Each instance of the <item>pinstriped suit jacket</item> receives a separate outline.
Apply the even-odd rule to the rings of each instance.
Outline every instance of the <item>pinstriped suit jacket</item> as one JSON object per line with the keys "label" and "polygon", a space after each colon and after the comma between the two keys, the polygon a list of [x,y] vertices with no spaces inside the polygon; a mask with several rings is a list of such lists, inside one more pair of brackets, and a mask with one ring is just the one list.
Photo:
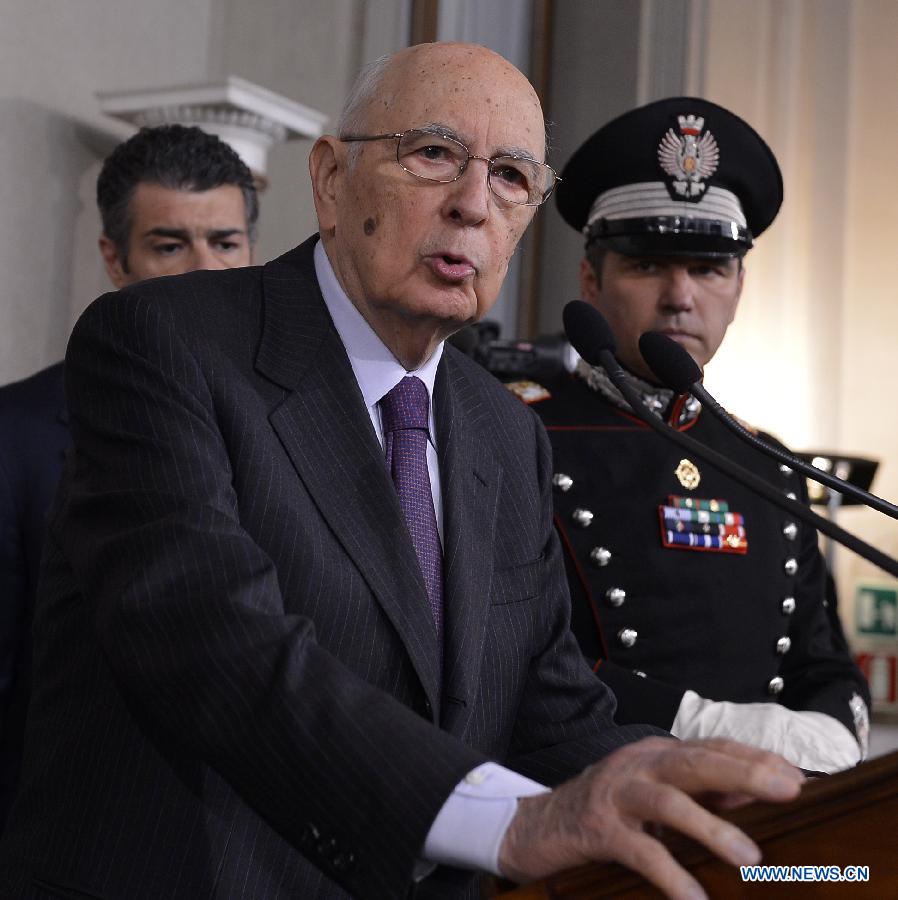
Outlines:
{"label": "pinstriped suit jacket", "polygon": [[[650,730],[612,726],[613,698],[584,664],[568,628],[568,598],[551,519],[549,444],[536,418],[479,368],[447,346],[434,397],[444,501],[445,639],[442,680],[425,587],[392,483],[347,358],[314,281],[311,240],[267,266],[160,279],[97,300],[77,324],[66,360],[74,450],[54,512],[36,621],[36,671],[22,786],[0,852],[0,892],[4,897],[215,898],[403,897],[411,893],[414,861],[437,810],[465,772],[489,757],[553,784],[610,750]],[[416,896],[468,896],[471,877],[444,869],[420,884]]]}

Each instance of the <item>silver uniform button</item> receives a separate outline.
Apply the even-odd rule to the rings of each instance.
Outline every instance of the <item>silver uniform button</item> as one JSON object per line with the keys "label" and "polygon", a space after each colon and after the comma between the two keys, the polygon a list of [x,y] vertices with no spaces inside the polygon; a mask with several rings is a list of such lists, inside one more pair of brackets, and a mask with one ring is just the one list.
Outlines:
{"label": "silver uniform button", "polygon": [[779,470],[782,474],[787,476],[792,474],[792,468],[785,464],[780,464]]}
{"label": "silver uniform button", "polygon": [[798,569],[798,561],[794,558],[789,558],[784,562],[783,566],[785,574],[789,576],[793,576],[797,573]]}
{"label": "silver uniform button", "polygon": [[593,512],[587,509],[577,508],[572,512],[572,518],[575,523],[582,528],[586,528],[590,526],[593,520],[594,516]]}
{"label": "silver uniform button", "polygon": [[555,473],[552,478],[552,482],[554,486],[564,493],[570,490],[574,483],[571,477],[563,473]]}
{"label": "silver uniform button", "polygon": [[612,587],[606,591],[605,596],[609,604],[614,607],[619,607],[623,605],[626,599],[626,592],[624,589],[617,587]]}
{"label": "silver uniform button", "polygon": [[795,501],[797,501],[797,496],[795,492],[790,491],[785,494],[786,498]]}
{"label": "silver uniform button", "polygon": [[641,678],[646,678],[647,676],[645,672],[641,670],[633,670],[633,674]]}
{"label": "silver uniform button", "polygon": [[623,628],[618,633],[618,639],[621,645],[626,648],[631,648],[636,643],[638,635],[636,630],[629,628]]}
{"label": "silver uniform button", "polygon": [[597,567],[604,567],[608,565],[612,557],[611,551],[607,548],[600,546],[595,546],[590,552],[589,557],[591,562]]}
{"label": "silver uniform button", "polygon": [[784,679],[779,676],[774,676],[769,682],[767,688],[769,694],[775,696],[779,695],[782,691],[784,687]]}
{"label": "silver uniform button", "polygon": [[791,639],[787,636],[783,636],[778,639],[776,643],[776,650],[777,654],[784,655],[791,649]]}
{"label": "silver uniform button", "polygon": [[783,599],[781,605],[781,610],[784,615],[791,615],[794,611],[796,607],[796,603],[795,598],[790,596]]}
{"label": "silver uniform button", "polygon": [[787,522],[783,527],[783,534],[787,540],[794,541],[798,533],[798,525],[794,522]]}

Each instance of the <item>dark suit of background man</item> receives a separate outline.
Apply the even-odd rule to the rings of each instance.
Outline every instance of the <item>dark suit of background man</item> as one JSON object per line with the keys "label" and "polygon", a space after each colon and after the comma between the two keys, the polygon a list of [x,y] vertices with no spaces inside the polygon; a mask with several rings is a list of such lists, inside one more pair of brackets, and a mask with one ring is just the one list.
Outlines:
{"label": "dark suit of background man", "polygon": [[[258,211],[257,198],[250,171],[230,147],[215,137],[195,128],[173,125],[143,130],[117,147],[104,163],[97,185],[97,199],[104,228],[98,244],[110,279],[117,288],[159,275],[177,274],[198,269],[216,269],[249,265]],[[0,389],[0,831],[7,816],[19,770],[31,661],[30,629],[47,516],[60,477],[64,455],[70,440],[64,390],[64,366],[60,362],[24,380]]]}
{"label": "dark suit of background man", "polygon": [[[549,431],[554,457],[555,508],[572,592],[572,627],[589,661],[618,697],[618,722],[651,722],[684,738],[726,736],[779,752],[796,764],[812,770],[833,771],[854,765],[866,749],[869,695],[866,682],[852,660],[836,617],[825,610],[825,572],[815,532],[700,460],[683,459],[683,451],[638,421],[605,373],[580,361],[575,372],[544,386],[533,405]],[[615,335],[619,356],[651,408],[677,428],[790,493],[807,499],[803,477],[750,449],[691,398],[660,387],[637,349],[643,332],[664,331],[703,366],[714,356],[735,314],[744,279],[743,256],[776,215],[782,200],[782,180],[774,155],[755,131],[732,113],[706,100],[683,97],[658,101],[614,119],[589,138],[566,165],[556,201],[565,220],[587,237],[580,271],[582,296],[604,313]]]}
{"label": "dark suit of background man", "polygon": [[[694,882],[642,828],[649,817],[691,833],[733,862],[757,859],[755,846],[686,795],[721,791],[784,798],[796,795],[803,776],[778,757],[733,743],[680,745],[644,726],[615,727],[611,692],[587,668],[568,628],[569,604],[551,512],[549,446],[539,421],[478,366],[442,343],[452,331],[483,316],[494,302],[516,243],[556,179],[545,158],[544,121],[532,86],[507,61],[481,46],[432,44],[408,49],[366,71],[343,111],[339,135],[317,140],[309,161],[321,234],[264,267],[154,280],[97,301],[77,324],[66,359],[74,449],[52,517],[36,621],[35,689],[26,732],[27,766],[0,850],[0,892],[5,897],[92,896],[104,899],[473,896],[476,884],[467,866],[531,878],[593,858],[620,858],[680,897]],[[422,464],[429,473],[397,492],[384,456],[382,403],[424,385],[423,442],[399,464]],[[413,536],[440,528],[436,546],[413,543]],[[406,520],[407,487],[417,491],[415,511]]]}

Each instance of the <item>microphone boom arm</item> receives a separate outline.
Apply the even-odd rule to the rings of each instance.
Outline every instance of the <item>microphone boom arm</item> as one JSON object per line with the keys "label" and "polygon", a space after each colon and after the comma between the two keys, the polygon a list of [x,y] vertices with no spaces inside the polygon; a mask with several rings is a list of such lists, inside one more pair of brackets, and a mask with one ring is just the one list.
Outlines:
{"label": "microphone boom arm", "polygon": [[797,501],[783,495],[753,473],[735,466],[723,455],[674,429],[645,408],[613,353],[608,349],[598,351],[599,361],[638,417],[650,427],[691,453],[703,459],[725,474],[779,506],[864,558],[894,577],[898,577],[898,562]]}
{"label": "microphone boom arm", "polygon": [[745,428],[716,401],[699,381],[689,387],[689,391],[728,428],[739,437],[761,452],[773,457],[780,462],[793,468],[813,480],[847,496],[851,497],[872,508],[893,518],[898,519],[898,506],[891,503],[844,480],[831,475],[781,449],[762,440]]}

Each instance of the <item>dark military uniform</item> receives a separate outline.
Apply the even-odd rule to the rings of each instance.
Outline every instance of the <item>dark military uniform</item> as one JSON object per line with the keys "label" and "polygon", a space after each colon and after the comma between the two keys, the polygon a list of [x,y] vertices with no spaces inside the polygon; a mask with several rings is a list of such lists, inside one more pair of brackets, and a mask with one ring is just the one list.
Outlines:
{"label": "dark military uniform", "polygon": [[[856,761],[847,735],[827,730],[826,715],[844,724],[865,750],[869,691],[849,652],[837,617],[825,605],[825,570],[815,532],[700,459],[692,459],[634,417],[603,370],[580,362],[576,373],[548,386],[551,397],[532,402],[549,431],[554,450],[557,525],[565,548],[573,603],[573,626],[585,654],[618,697],[620,722],[653,722],[682,736],[715,733],[778,749],[795,762],[832,772]],[[593,133],[565,165],[556,196],[561,217],[584,236],[594,279],[581,279],[587,301],[613,308],[622,361],[634,365],[634,329],[701,334],[711,356],[721,335],[695,297],[713,302],[693,261],[741,258],[773,221],[784,198],[781,172],[772,151],[749,124],[724,108],[698,97],[671,97],[629,111]],[[647,406],[682,431],[782,490],[806,501],[804,479],[743,443],[691,398],[636,380]],[[635,287],[620,277],[608,287],[604,253],[649,260],[651,264]],[[731,265],[727,267],[729,311],[734,313],[740,287]],[[782,704],[781,712],[757,706],[767,701]],[[789,716],[784,710],[818,713],[824,716]],[[671,271],[682,268],[675,287]],[[717,700],[734,705],[711,709]]]}
{"label": "dark military uniform", "polygon": [[[687,688],[709,699],[747,702],[775,700],[792,709],[820,711],[834,717],[856,732],[850,701],[855,694],[870,703],[866,682],[853,662],[840,632],[834,632],[824,605],[824,567],[815,532],[700,459],[683,460],[683,451],[619,408],[574,373],[545,384],[551,396],[531,404],[546,425],[554,450],[556,524],[563,542],[572,596],[572,626],[587,657],[618,698],[618,722],[650,722],[669,729]],[[805,498],[804,479],[747,446],[710,415],[683,408],[687,398],[659,391],[655,396],[670,400],[664,418],[696,439],[789,493]],[[696,469],[701,480],[690,489],[680,481],[693,482]]]}

